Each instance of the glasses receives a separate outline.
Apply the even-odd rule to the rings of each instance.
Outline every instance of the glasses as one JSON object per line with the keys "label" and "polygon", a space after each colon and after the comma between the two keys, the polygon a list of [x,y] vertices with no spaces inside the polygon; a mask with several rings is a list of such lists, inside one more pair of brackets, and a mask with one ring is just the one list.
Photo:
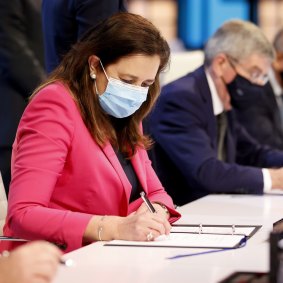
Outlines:
{"label": "glasses", "polygon": [[244,77],[245,77],[253,83],[255,84],[264,85],[268,82],[269,79],[268,74],[264,74],[259,70],[260,69],[251,71],[246,69],[246,68],[235,59],[231,57],[228,57],[228,60],[231,66],[238,75],[238,72],[236,66],[239,66],[241,69],[243,74],[245,74]]}

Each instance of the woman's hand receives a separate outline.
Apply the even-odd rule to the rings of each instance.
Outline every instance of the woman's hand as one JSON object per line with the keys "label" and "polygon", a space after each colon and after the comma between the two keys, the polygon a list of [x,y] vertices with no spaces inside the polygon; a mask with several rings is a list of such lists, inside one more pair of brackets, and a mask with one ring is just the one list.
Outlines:
{"label": "woman's hand", "polygon": [[121,240],[144,241],[150,241],[161,235],[168,235],[171,229],[171,225],[168,221],[169,215],[163,207],[157,203],[153,203],[156,213],[150,212],[145,204],[143,203],[138,210],[125,217],[113,216],[103,216],[99,215],[93,216],[86,228],[84,235],[83,242],[84,244],[99,240],[107,241],[112,240]]}
{"label": "woman's hand", "polygon": [[4,257],[0,259],[0,283],[20,283],[45,283],[50,282],[54,276],[58,266],[61,254],[58,248],[51,244],[46,242],[40,241],[29,243],[12,251],[8,257]]}
{"label": "woman's hand", "polygon": [[153,204],[156,209],[157,213],[152,213],[148,211],[147,207],[142,206],[135,212],[126,217],[120,218],[117,227],[117,239],[140,241],[148,241],[153,240],[157,237],[161,235],[167,235],[170,233],[171,227],[164,212],[161,211],[162,207],[159,208],[157,204]]}
{"label": "woman's hand", "polygon": [[[154,206],[156,213],[162,217],[165,217],[166,220],[168,220],[170,216],[169,213],[167,213],[165,209],[160,205],[162,204],[156,203],[152,203],[153,207]],[[136,213],[140,213],[149,212],[149,211],[146,205],[144,204],[146,203],[142,203],[142,204],[136,212]]]}

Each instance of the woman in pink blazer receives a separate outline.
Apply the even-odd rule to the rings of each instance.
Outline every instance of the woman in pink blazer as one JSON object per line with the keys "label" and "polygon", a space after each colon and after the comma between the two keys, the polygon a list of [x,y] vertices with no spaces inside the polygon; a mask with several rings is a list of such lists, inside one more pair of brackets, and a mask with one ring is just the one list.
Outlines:
{"label": "woman in pink blazer", "polygon": [[[122,13],[113,16],[94,27],[74,46],[44,84],[36,90],[20,122],[13,148],[12,165],[12,180],[10,188],[7,219],[4,231],[5,235],[29,239],[43,239],[56,243],[69,252],[93,241],[119,239],[145,241],[170,232],[170,224],[181,216],[175,210],[171,199],[164,190],[151,166],[146,150],[150,145],[150,139],[142,134],[141,122],[151,109],[159,94],[159,74],[166,66],[169,56],[169,47],[156,28],[148,21],[140,16],[127,13]],[[150,213],[140,197],[141,190],[145,192],[152,203],[157,213]]]}

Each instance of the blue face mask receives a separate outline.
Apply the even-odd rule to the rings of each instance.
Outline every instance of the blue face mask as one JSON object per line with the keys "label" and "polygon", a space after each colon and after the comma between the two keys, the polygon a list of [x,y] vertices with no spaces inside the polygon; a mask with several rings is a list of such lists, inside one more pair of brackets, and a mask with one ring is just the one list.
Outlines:
{"label": "blue face mask", "polygon": [[[138,110],[144,101],[146,100],[149,87],[143,87],[132,85],[110,77],[106,74],[105,70],[101,62],[100,62],[103,70],[108,81],[107,87],[104,93],[99,96],[99,101],[101,106],[106,113],[117,118],[124,118],[129,116]],[[98,95],[97,87],[95,81],[95,87]]]}

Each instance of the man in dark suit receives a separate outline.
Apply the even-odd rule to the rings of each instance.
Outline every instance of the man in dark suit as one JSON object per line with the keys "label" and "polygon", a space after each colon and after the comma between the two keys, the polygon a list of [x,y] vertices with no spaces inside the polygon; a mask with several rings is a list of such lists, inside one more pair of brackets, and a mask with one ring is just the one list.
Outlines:
{"label": "man in dark suit", "polygon": [[48,73],[57,67],[64,55],[68,52],[71,47],[83,34],[86,30],[100,21],[118,12],[125,12],[126,10],[123,0],[43,0],[42,11],[42,20],[44,37],[46,69]]}
{"label": "man in dark suit", "polygon": [[0,124],[0,170],[2,174],[6,191],[7,193],[10,181],[10,166],[12,147],[17,127],[21,116],[27,104],[28,97],[30,96],[35,88],[45,77],[42,33],[41,26],[41,1],[37,0],[0,0]]}
{"label": "man in dark suit", "polygon": [[283,152],[273,150],[268,147],[264,147],[257,143],[237,122],[231,106],[231,97],[245,84],[251,84],[255,93],[266,81],[266,75],[274,56],[273,48],[260,30],[251,23],[240,21],[231,21],[224,24],[207,43],[205,50],[205,64],[195,71],[171,83],[163,88],[161,95],[147,125],[155,141],[153,162],[158,175],[167,191],[173,198],[175,203],[181,205],[211,193],[242,193],[261,194],[274,188],[283,188],[283,169],[261,169],[272,167],[281,167],[283,163]]}

